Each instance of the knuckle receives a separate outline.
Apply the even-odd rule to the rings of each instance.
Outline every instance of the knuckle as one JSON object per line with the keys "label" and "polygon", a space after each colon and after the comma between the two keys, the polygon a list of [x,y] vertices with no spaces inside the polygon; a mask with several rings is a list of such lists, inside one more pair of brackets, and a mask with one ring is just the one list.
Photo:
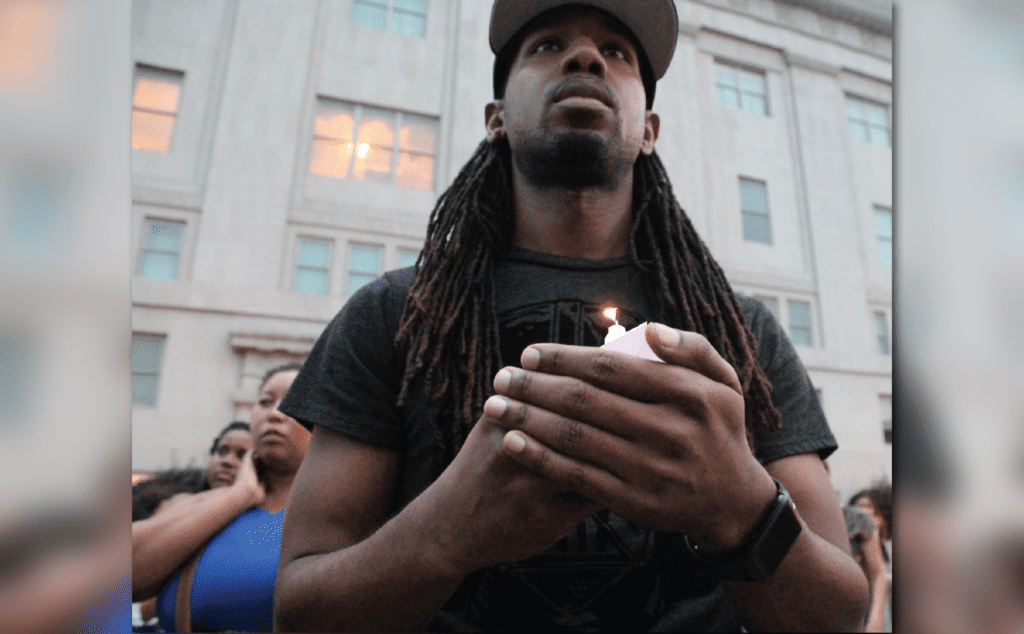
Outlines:
{"label": "knuckle", "polygon": [[568,449],[577,449],[582,445],[583,439],[583,433],[582,424],[578,421],[571,419],[562,419],[560,427],[559,439],[562,446]]}
{"label": "knuckle", "polygon": [[563,480],[568,486],[574,489],[580,488],[585,484],[587,480],[585,467],[579,463],[571,462],[563,468]]}
{"label": "knuckle", "polygon": [[605,382],[613,380],[621,374],[623,369],[623,360],[616,355],[605,352],[601,352],[593,356],[588,362],[585,368],[586,375],[600,382]]}
{"label": "knuckle", "polygon": [[571,411],[579,411],[589,406],[592,399],[589,387],[584,383],[577,381],[571,381],[565,391],[565,400]]}

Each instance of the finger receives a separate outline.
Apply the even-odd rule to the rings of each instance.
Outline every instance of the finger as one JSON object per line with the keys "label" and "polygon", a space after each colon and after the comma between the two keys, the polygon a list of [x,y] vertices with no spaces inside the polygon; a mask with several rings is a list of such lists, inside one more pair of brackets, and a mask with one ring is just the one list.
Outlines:
{"label": "finger", "polygon": [[[689,394],[678,385],[667,385],[661,390],[646,390],[642,395],[614,393],[575,377],[534,372],[512,367],[498,371],[494,383],[495,391],[500,395],[553,412],[567,418],[578,420],[628,440],[636,440],[638,436],[649,435],[665,414],[663,405],[643,401],[652,400],[671,401],[678,410],[696,415],[702,411],[699,405],[708,400],[692,389]],[[708,385],[713,385],[709,379],[700,379]],[[665,367],[661,362],[647,362]]]}
{"label": "finger", "polygon": [[628,478],[628,474],[623,472],[624,466],[632,463],[631,457],[635,452],[634,445],[622,436],[548,410],[523,403],[495,394],[484,403],[484,413],[493,419],[497,425],[506,430],[519,430],[558,452],[601,467],[623,479]]}
{"label": "finger", "polygon": [[653,351],[667,363],[691,369],[717,382],[726,384],[742,395],[742,389],[735,370],[718,352],[703,335],[693,332],[686,332],[661,324],[649,322],[645,330],[646,340]]}
{"label": "finger", "polygon": [[566,490],[575,492],[606,507],[618,506],[617,502],[626,497],[628,490],[626,483],[614,475],[589,463],[559,454],[533,438],[519,431],[514,430],[506,433],[503,439],[503,449],[509,457],[524,467],[552,481]]}

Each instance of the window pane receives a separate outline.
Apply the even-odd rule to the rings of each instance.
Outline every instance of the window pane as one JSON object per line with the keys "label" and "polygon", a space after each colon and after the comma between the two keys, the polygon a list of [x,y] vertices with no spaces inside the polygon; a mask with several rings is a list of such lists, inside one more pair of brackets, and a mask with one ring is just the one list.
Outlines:
{"label": "window pane", "polygon": [[132,368],[133,372],[155,373],[159,371],[165,339],[163,336],[139,335],[132,335]]}
{"label": "window pane", "polygon": [[350,296],[354,294],[358,289],[367,284],[372,282],[376,279],[376,275],[369,275],[357,273],[350,273],[349,278],[348,290],[347,294]]}
{"label": "window pane", "polygon": [[851,120],[848,123],[848,128],[851,135],[854,139],[866,141],[868,140],[868,128],[865,124]]}
{"label": "window pane", "polygon": [[764,99],[760,97],[756,97],[744,94],[742,96],[742,109],[753,114],[762,116],[766,115],[766,103]]}
{"label": "window pane", "polygon": [[437,121],[414,115],[406,114],[403,118],[403,123],[400,133],[400,148],[424,154],[434,154],[436,145]]}
{"label": "window pane", "polygon": [[184,222],[176,221],[148,221],[145,239],[145,245],[148,249],[172,252],[176,253],[180,251],[181,239],[185,224]]}
{"label": "window pane", "polygon": [[317,269],[298,268],[296,271],[296,283],[295,290],[302,292],[317,294],[326,294],[328,290],[328,271]]}
{"label": "window pane", "polygon": [[737,87],[738,83],[735,71],[727,69],[718,68],[715,71],[716,84],[722,86]]}
{"label": "window pane", "polygon": [[425,18],[419,15],[396,11],[392,13],[391,30],[396,33],[412,37],[424,37],[425,31]]}
{"label": "window pane", "polygon": [[768,297],[756,297],[769,311],[777,320],[778,318],[778,303],[777,299]]}
{"label": "window pane", "polygon": [[411,251],[403,249],[399,251],[399,268],[403,268],[415,265],[415,264],[419,256],[419,251]]}
{"label": "window pane", "polygon": [[892,236],[892,214],[891,210],[875,208],[875,230],[877,236],[891,238]]}
{"label": "window pane", "polygon": [[363,112],[363,116],[356,143],[356,156],[353,172],[357,180],[372,180],[380,182],[390,182],[392,155],[391,148],[394,142],[394,114],[383,110],[366,108]]}
{"label": "window pane", "polygon": [[887,109],[880,106],[872,105],[868,105],[866,107],[868,123],[872,125],[885,128],[889,128],[889,121]]}
{"label": "window pane", "polygon": [[766,244],[771,244],[769,223],[767,216],[743,212],[743,234],[745,240]]}
{"label": "window pane", "polygon": [[744,211],[750,211],[763,213],[767,213],[767,206],[765,185],[762,183],[745,179],[740,179],[741,209]]}
{"label": "window pane", "polygon": [[320,100],[320,108],[315,121],[315,136],[325,137],[345,141],[351,141],[353,137],[354,121],[354,107],[346,105]]}
{"label": "window pane", "polygon": [[[152,110],[156,110],[168,113],[177,113],[181,87],[180,80],[172,76],[163,78],[156,76],[137,76],[133,98],[133,106]],[[145,71],[141,69],[137,72],[149,75],[156,75],[156,71]]]}
{"label": "window pane", "polygon": [[132,112],[132,148],[167,153],[169,149],[175,120],[175,116],[137,111]]}
{"label": "window pane", "polygon": [[342,179],[346,178],[353,153],[353,146],[352,142],[328,141],[316,139],[313,144],[311,155],[310,168],[311,173]]}
{"label": "window pane", "polygon": [[880,353],[884,355],[890,354],[890,349],[888,335],[888,326],[886,317],[884,313],[875,313],[876,323],[876,334]]}
{"label": "window pane", "polygon": [[380,29],[386,28],[386,9],[376,6],[370,6],[358,2],[354,4],[353,15],[353,21],[359,24]]}
{"label": "window pane", "polygon": [[172,280],[176,279],[177,275],[179,256],[175,254],[145,251],[142,255],[138,273],[139,276],[148,278]]}
{"label": "window pane", "polygon": [[373,247],[361,245],[351,245],[350,250],[350,263],[349,270],[355,272],[369,274],[374,278],[378,275],[381,249],[378,247]]}
{"label": "window pane", "polygon": [[720,87],[716,87],[716,95],[718,104],[724,107],[735,109],[739,108],[739,101],[738,94],[732,89]]}
{"label": "window pane", "polygon": [[155,406],[158,383],[158,375],[152,374],[132,374],[132,402],[144,405]]}
{"label": "window pane", "polygon": [[428,156],[411,154],[403,152],[399,156],[399,162],[397,168],[397,185],[424,190],[429,190],[433,188],[434,157]]}
{"label": "window pane", "polygon": [[792,326],[809,326],[809,304],[802,302],[789,302],[789,319]]}
{"label": "window pane", "polygon": [[846,105],[848,118],[859,121],[865,121],[866,119],[860,104],[848,98]]}
{"label": "window pane", "polygon": [[870,140],[873,146],[890,147],[889,134],[887,130],[882,130],[872,127],[870,130]]}
{"label": "window pane", "polygon": [[791,327],[790,338],[792,343],[797,345],[812,346],[810,328],[793,326]]}
{"label": "window pane", "polygon": [[882,265],[891,269],[892,263],[892,246],[891,239],[879,238],[878,241],[878,250],[879,260]]}
{"label": "window pane", "polygon": [[301,265],[324,268],[330,268],[331,248],[331,241],[307,239],[300,239],[300,250],[298,262]]}
{"label": "window pane", "polygon": [[394,8],[397,10],[401,10],[424,15],[427,11],[427,0],[394,0]]}
{"label": "window pane", "polygon": [[752,93],[756,95],[764,96],[766,93],[764,76],[759,74],[743,72],[741,79],[741,89],[745,92]]}

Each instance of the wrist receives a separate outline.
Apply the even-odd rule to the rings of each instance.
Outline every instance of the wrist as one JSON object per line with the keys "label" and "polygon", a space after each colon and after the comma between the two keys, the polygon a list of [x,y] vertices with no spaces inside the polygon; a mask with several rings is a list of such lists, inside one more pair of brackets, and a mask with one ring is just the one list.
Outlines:
{"label": "wrist", "polygon": [[777,495],[777,487],[771,475],[758,464],[759,473],[752,480],[753,484],[749,487],[744,498],[731,514],[727,511],[723,521],[715,529],[702,533],[690,533],[691,537],[701,546],[701,550],[709,556],[721,553],[733,552],[745,544],[749,536],[764,515],[766,510],[774,503]]}

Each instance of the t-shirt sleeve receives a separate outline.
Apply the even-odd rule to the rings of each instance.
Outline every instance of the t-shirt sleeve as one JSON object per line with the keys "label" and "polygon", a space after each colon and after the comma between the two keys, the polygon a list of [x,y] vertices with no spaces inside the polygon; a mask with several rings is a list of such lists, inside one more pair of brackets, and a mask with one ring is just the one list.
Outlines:
{"label": "t-shirt sleeve", "polygon": [[838,447],[804,366],[789,339],[772,314],[757,299],[741,297],[740,302],[745,322],[759,338],[758,362],[773,385],[772,400],[782,417],[782,430],[773,431],[759,427],[755,428],[755,444],[759,461],[764,464],[786,457],[803,453],[816,452],[823,460],[833,453]]}
{"label": "t-shirt sleeve", "polygon": [[320,336],[280,406],[280,410],[310,429],[315,425],[321,425],[356,439],[384,448],[398,448],[402,441],[403,422],[396,405],[400,376],[397,372],[393,341],[408,288],[401,273],[390,273],[355,292]]}

